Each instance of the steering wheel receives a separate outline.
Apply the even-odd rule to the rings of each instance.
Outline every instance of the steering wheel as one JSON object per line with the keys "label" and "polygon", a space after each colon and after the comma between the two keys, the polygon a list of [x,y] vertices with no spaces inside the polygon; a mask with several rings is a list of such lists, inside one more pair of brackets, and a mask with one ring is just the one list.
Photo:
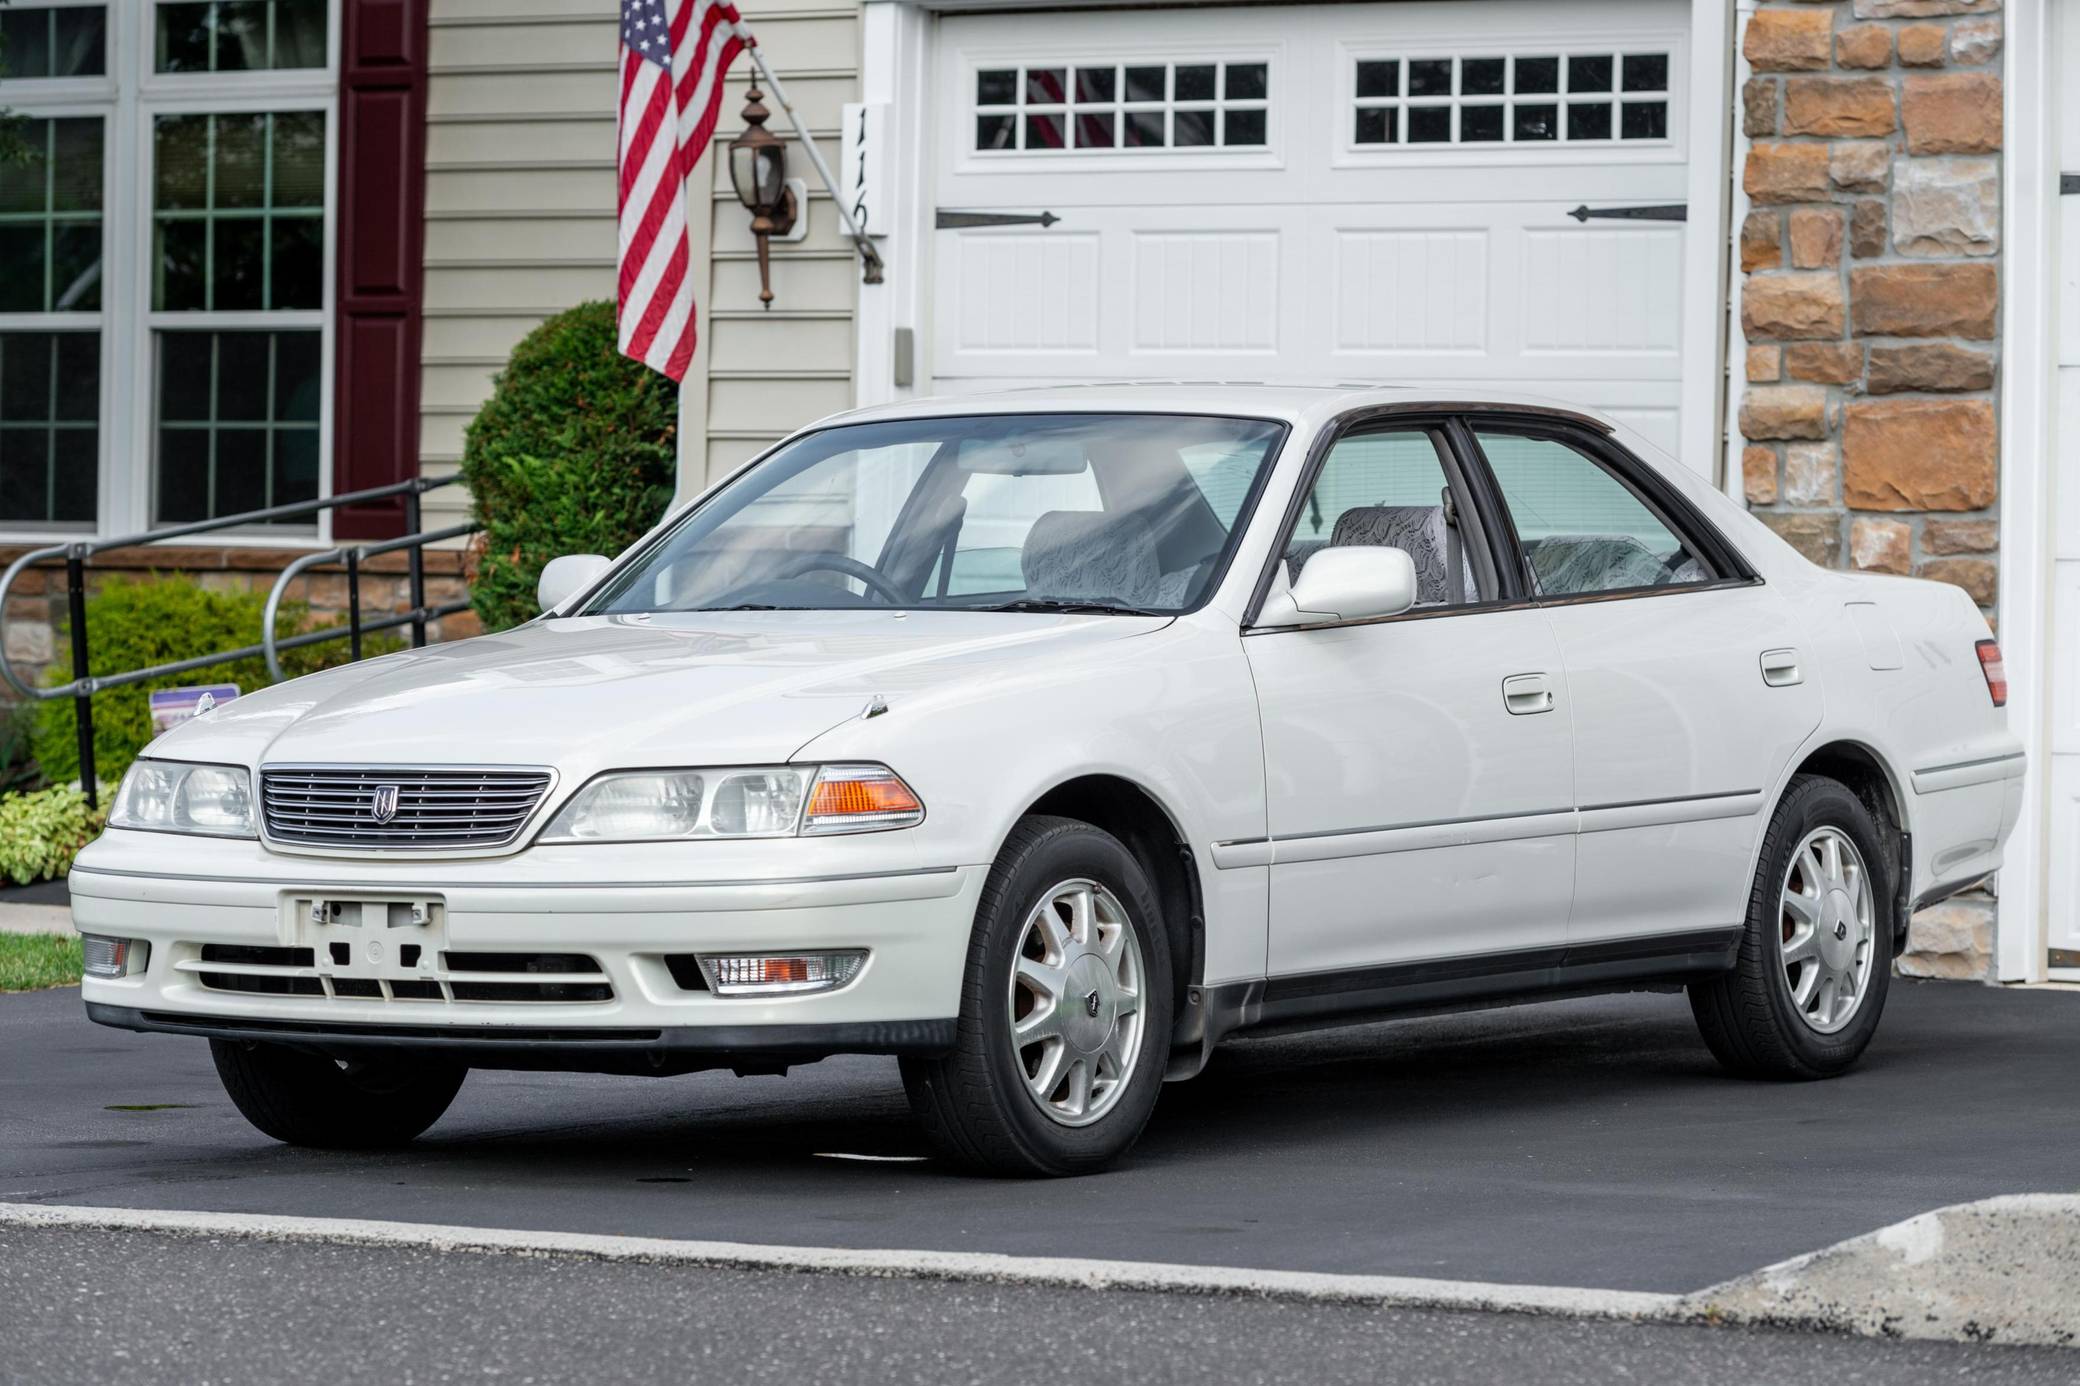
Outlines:
{"label": "steering wheel", "polygon": [[787,568],[780,576],[797,577],[816,570],[832,571],[857,579],[892,605],[908,604],[910,598],[879,570],[868,564],[845,555],[825,552],[807,553]]}

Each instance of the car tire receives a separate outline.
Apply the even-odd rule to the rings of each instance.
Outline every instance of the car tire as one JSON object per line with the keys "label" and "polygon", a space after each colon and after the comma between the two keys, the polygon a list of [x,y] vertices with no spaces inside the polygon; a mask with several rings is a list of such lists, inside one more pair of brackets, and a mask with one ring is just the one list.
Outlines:
{"label": "car tire", "polygon": [[467,1068],[442,1060],[416,1057],[342,1061],[317,1053],[272,1044],[212,1039],[212,1056],[224,1088],[241,1114],[262,1133],[291,1145],[337,1149],[373,1149],[407,1144],[430,1127],[449,1107],[466,1077]]}
{"label": "car tire", "polygon": [[1119,1159],[1137,1140],[1153,1111],[1167,1061],[1173,1004],[1171,959],[1159,902],[1140,861],[1117,839],[1086,822],[1032,815],[1016,825],[985,883],[970,941],[954,1050],[940,1057],[904,1059],[901,1071],[910,1103],[931,1144],[945,1159],[972,1171],[1009,1176],[1064,1176],[1097,1172]]}
{"label": "car tire", "polygon": [[[1896,859],[1867,805],[1845,785],[1821,776],[1797,776],[1788,788],[1765,833],[1734,970],[1688,987],[1693,1013],[1706,1044],[1723,1066],[1742,1077],[1806,1080],[1836,1076],[1857,1062],[1876,1031],[1887,994],[1896,914]],[[1836,1000],[1827,1000],[1830,977]]]}

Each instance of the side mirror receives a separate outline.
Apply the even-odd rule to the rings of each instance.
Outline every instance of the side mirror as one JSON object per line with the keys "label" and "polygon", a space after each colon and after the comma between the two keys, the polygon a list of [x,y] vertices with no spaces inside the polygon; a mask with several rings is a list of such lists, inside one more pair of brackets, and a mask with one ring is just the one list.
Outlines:
{"label": "side mirror", "polygon": [[1324,548],[1313,554],[1289,589],[1268,595],[1257,622],[1261,626],[1294,627],[1396,615],[1413,607],[1419,587],[1413,559],[1405,550],[1392,547],[1363,545]]}
{"label": "side mirror", "polygon": [[543,569],[538,580],[537,593],[539,607],[543,613],[551,612],[572,596],[590,586],[613,564],[611,558],[595,554],[562,555],[550,561]]}

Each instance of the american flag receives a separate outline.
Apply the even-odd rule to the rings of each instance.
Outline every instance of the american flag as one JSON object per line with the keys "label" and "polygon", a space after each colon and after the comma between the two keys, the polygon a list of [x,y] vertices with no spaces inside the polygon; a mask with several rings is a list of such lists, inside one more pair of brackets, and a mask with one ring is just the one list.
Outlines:
{"label": "american flag", "polygon": [[689,199],[686,186],[716,127],[728,68],[749,41],[734,5],[713,0],[621,0],[622,87],[619,114],[619,345],[621,352],[679,381],[684,375],[696,342],[693,284],[687,241]]}

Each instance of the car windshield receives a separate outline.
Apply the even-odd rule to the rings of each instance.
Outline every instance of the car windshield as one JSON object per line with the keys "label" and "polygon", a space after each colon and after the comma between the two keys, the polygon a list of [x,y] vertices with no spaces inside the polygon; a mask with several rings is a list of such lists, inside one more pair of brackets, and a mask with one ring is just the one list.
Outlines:
{"label": "car windshield", "polygon": [[714,494],[607,584],[582,614],[761,609],[833,609],[877,605],[908,609],[1045,610],[1170,614],[1196,607],[1216,580],[1248,501],[1286,429],[1263,420],[1173,415],[1056,414],[952,417],[850,425],[819,431],[788,444]]}

